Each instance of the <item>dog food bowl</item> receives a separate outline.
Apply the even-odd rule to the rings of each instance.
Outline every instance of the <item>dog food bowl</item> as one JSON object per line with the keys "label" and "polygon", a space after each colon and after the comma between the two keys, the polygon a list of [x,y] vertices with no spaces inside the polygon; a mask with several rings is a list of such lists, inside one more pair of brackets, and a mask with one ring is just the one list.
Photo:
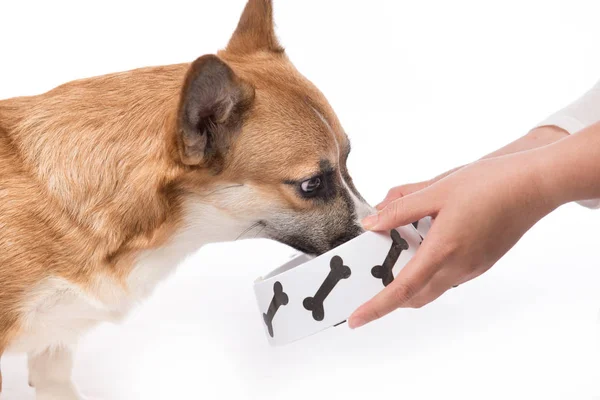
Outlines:
{"label": "dog food bowl", "polygon": [[362,304],[370,299],[393,281],[399,272],[415,254],[430,226],[430,219],[425,219],[413,224],[385,233],[367,232],[316,258],[300,255],[263,277],[258,278],[255,282],[254,289],[263,324],[270,344],[275,345],[287,344],[314,334],[342,323]]}

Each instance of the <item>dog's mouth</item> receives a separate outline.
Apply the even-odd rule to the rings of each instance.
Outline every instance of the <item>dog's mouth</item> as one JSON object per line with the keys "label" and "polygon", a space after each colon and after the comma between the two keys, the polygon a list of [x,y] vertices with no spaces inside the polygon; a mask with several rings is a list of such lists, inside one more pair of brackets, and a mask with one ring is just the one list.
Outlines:
{"label": "dog's mouth", "polygon": [[357,227],[357,228],[338,237],[332,241],[331,241],[330,245],[330,249],[333,249],[340,246],[353,239],[360,235],[363,231],[362,229]]}
{"label": "dog's mouth", "polygon": [[274,239],[289,246],[305,254],[312,256],[319,256],[342,245],[360,235],[364,231],[359,227],[357,226],[328,242],[324,241],[324,243],[320,246],[301,236],[289,236],[284,238]]}
{"label": "dog's mouth", "polygon": [[278,241],[291,247],[305,254],[312,256],[318,256],[326,252],[327,250],[318,248],[314,245],[299,237],[292,236],[284,239],[277,239]]}
{"label": "dog's mouth", "polygon": [[[288,236],[280,235],[273,231],[269,232],[269,227],[266,221],[261,220],[252,224],[241,233],[235,240],[254,239],[260,237],[268,238],[275,241],[282,243],[291,247],[298,251],[311,256],[318,256],[329,250],[323,246],[318,246],[305,237],[298,235],[294,235]],[[343,239],[339,238],[333,242],[337,245],[341,244]]]}

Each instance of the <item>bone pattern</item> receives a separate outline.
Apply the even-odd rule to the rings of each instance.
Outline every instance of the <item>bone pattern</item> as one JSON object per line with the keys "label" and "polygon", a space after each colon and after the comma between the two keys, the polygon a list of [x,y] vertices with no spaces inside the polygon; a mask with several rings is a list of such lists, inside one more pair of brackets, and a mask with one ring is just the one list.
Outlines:
{"label": "bone pattern", "polygon": [[271,337],[274,337],[273,322],[274,317],[280,307],[288,304],[289,298],[287,294],[283,290],[283,285],[279,282],[275,282],[273,289],[274,293],[273,297],[268,309],[267,313],[263,313],[263,318],[266,325],[269,333]]}
{"label": "bone pattern", "polygon": [[419,245],[421,244],[423,240],[423,236],[422,235],[418,230],[419,222],[421,221],[416,221],[412,223],[413,226],[419,235],[421,243],[420,241]]}
{"label": "bone pattern", "polygon": [[329,273],[320,287],[314,297],[308,297],[304,299],[303,304],[305,309],[312,312],[313,319],[317,321],[322,321],[325,315],[324,308],[324,302],[340,280],[349,278],[351,275],[351,269],[347,266],[345,266],[342,258],[338,256],[334,256],[330,262],[330,271]]}
{"label": "bone pattern", "polygon": [[405,239],[401,237],[398,231],[393,230],[391,231],[392,245],[382,265],[378,265],[372,268],[371,272],[372,276],[378,279],[381,279],[384,286],[388,286],[394,280],[393,269],[403,250],[408,250],[409,246]]}

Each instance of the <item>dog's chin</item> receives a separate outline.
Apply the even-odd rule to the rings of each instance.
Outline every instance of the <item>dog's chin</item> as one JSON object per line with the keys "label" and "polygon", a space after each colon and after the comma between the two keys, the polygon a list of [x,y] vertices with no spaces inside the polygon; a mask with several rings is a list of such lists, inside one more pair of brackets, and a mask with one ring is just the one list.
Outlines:
{"label": "dog's chin", "polygon": [[302,253],[312,257],[316,257],[321,255],[328,251],[328,250],[324,248],[320,248],[313,244],[294,237],[287,238],[277,239],[276,240],[289,246]]}

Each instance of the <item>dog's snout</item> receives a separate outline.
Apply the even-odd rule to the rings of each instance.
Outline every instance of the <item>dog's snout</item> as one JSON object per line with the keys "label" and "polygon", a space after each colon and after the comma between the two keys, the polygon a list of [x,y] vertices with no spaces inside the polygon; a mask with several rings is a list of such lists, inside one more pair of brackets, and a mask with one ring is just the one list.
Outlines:
{"label": "dog's snout", "polygon": [[348,235],[343,235],[333,240],[330,244],[330,248],[335,248],[347,242],[352,239],[352,237]]}

